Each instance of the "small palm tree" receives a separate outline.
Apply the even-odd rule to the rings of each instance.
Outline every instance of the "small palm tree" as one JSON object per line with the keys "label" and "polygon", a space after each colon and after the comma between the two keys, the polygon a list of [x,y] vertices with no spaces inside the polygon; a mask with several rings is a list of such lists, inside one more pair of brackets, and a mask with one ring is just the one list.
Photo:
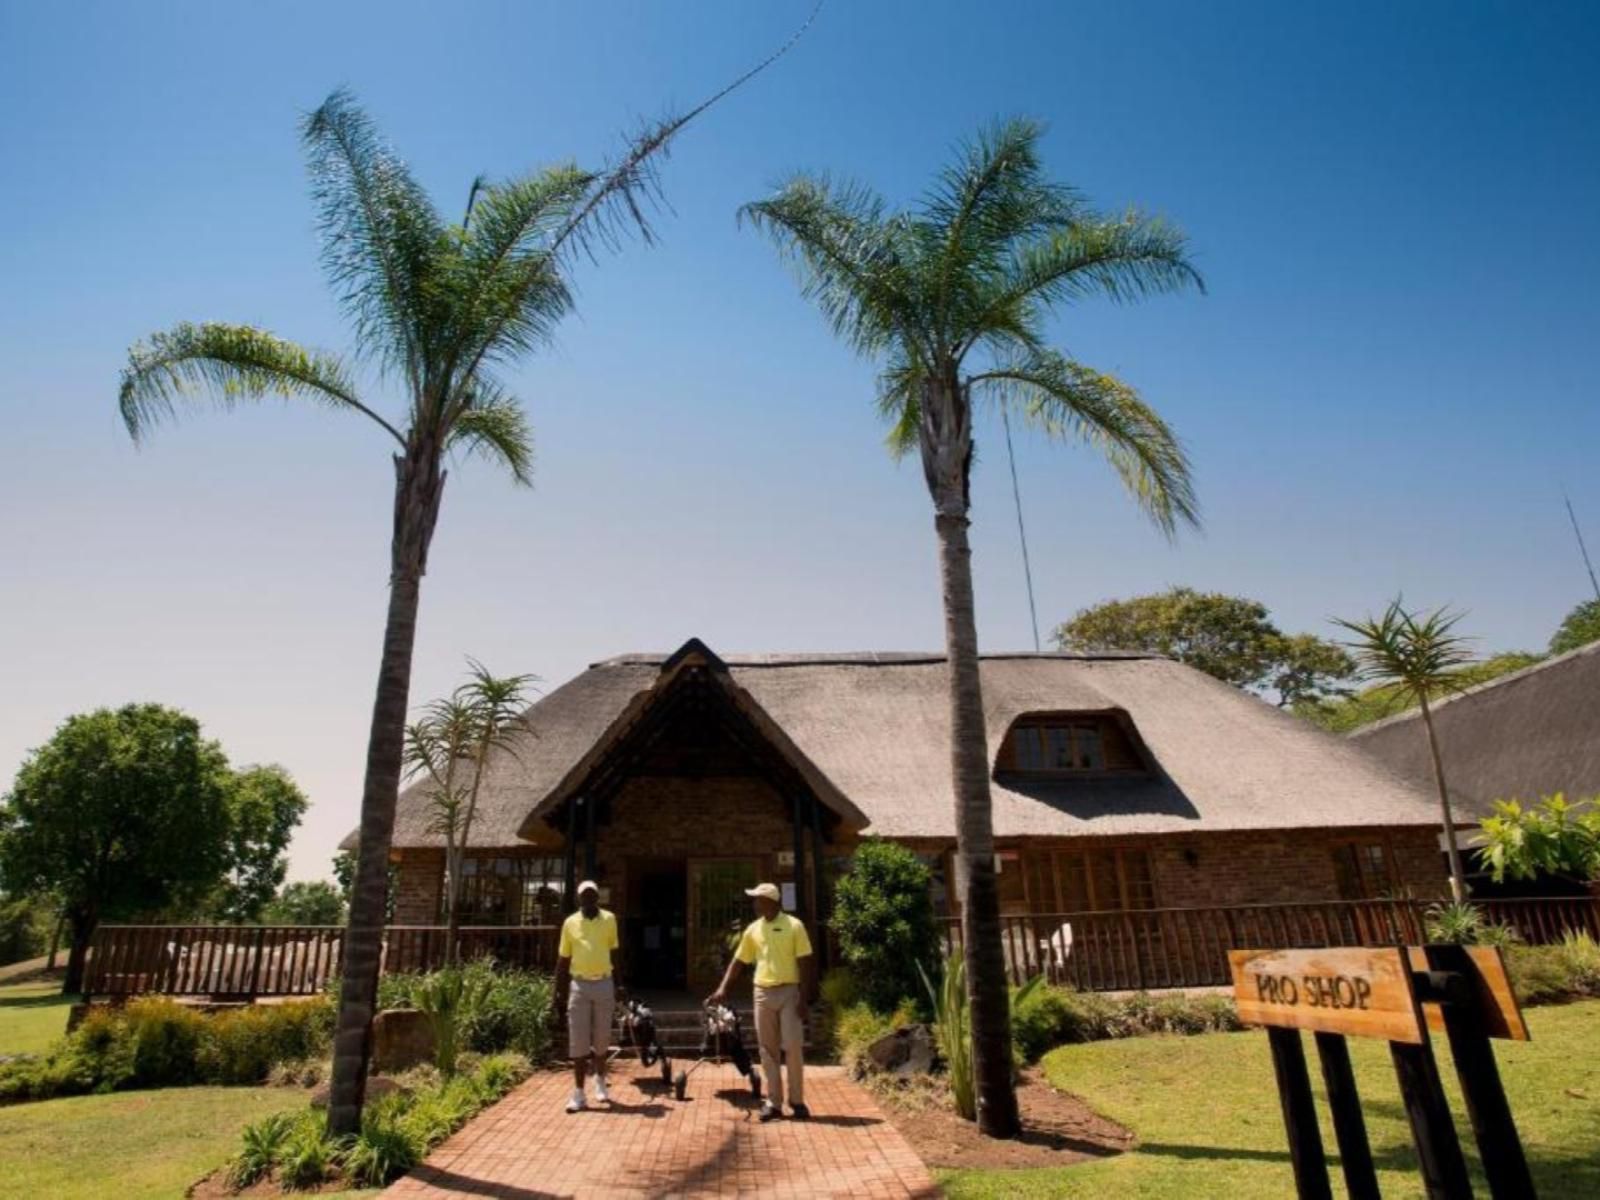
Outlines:
{"label": "small palm tree", "polygon": [[810,26],[816,12],[783,47],[686,114],[647,127],[610,167],[588,171],[569,162],[502,183],[474,180],[460,224],[447,221],[350,95],[338,90],[303,121],[302,132],[319,219],[324,266],[354,330],[355,360],[373,363],[403,394],[403,418],[391,422],[362,396],[351,360],[300,346],[259,328],[219,323],[181,324],[132,347],[119,390],[120,413],[135,442],[197,395],[225,408],[274,396],[307,401],[369,419],[392,444],[395,475],[388,611],[369,735],[329,1103],[329,1129],[339,1136],[359,1131],[387,899],[389,855],[402,762],[419,595],[452,451],[479,455],[504,467],[520,485],[531,479],[531,438],[524,411],[496,377],[495,371],[543,344],[573,303],[566,276],[575,258],[618,244],[629,231],[650,240],[647,210],[658,194],[655,165],[684,126],[786,53]]}
{"label": "small palm tree", "polygon": [[1133,212],[1109,218],[1090,210],[1074,191],[1043,179],[1037,154],[1038,126],[1020,119],[1000,124],[965,146],[915,211],[895,212],[867,188],[802,174],[769,199],[744,206],[742,216],[770,235],[796,268],[803,288],[842,339],[883,366],[877,403],[890,424],[889,447],[897,457],[917,449],[935,512],[943,581],[956,824],[967,889],[963,910],[980,1128],[991,1136],[1014,1136],[1019,1124],[1011,1074],[1008,1003],[993,852],[987,745],[981,693],[968,534],[975,403],[1004,407],[1050,438],[1087,441],[1107,457],[1142,508],[1167,532],[1196,513],[1186,456],[1168,427],[1127,384],[1050,348],[1044,336],[1045,318],[1057,306],[1096,294],[1122,301],[1201,284],[1178,231]]}
{"label": "small palm tree", "polygon": [[1430,703],[1434,697],[1459,691],[1467,684],[1460,671],[1474,660],[1466,638],[1452,632],[1463,614],[1441,608],[1430,613],[1408,612],[1398,596],[1379,617],[1356,622],[1335,618],[1335,622],[1357,636],[1347,644],[1356,658],[1360,678],[1387,684],[1402,702],[1419,705],[1431,758],[1448,853],[1452,898],[1459,905],[1466,897],[1464,875],[1453,814]]}

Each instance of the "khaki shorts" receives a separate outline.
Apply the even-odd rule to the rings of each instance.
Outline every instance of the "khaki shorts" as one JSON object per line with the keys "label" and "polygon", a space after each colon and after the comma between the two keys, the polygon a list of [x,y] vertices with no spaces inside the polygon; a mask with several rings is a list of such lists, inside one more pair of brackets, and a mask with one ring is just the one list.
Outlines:
{"label": "khaki shorts", "polygon": [[615,1006],[615,991],[613,978],[608,977],[600,980],[571,979],[567,1009],[570,1057],[578,1059],[594,1053],[597,1067],[603,1065],[608,1051]]}

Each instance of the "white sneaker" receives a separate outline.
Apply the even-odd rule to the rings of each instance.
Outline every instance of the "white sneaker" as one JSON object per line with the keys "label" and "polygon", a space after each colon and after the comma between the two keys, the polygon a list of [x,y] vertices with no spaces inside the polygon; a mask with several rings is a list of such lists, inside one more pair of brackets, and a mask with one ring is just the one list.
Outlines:
{"label": "white sneaker", "polygon": [[609,1104],[611,1100],[607,1085],[607,1079],[603,1076],[598,1076],[596,1079],[595,1093],[597,1101]]}
{"label": "white sneaker", "polygon": [[582,1089],[575,1088],[566,1106],[566,1112],[570,1114],[583,1111],[587,1107],[585,1095]]}

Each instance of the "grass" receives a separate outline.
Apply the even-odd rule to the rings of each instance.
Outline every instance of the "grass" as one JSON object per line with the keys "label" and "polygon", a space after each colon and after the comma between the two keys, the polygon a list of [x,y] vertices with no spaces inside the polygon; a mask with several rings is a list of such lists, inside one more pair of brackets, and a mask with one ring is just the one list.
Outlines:
{"label": "grass", "polygon": [[[1133,1129],[1139,1147],[1127,1155],[1072,1167],[1022,1171],[945,1171],[938,1174],[950,1200],[985,1200],[990,1197],[1122,1196],[1173,1197],[1224,1195],[1242,1200],[1293,1195],[1293,1182],[1266,1040],[1261,1031],[1188,1037],[1160,1036],[1062,1047],[1047,1055],[1043,1064],[1052,1084],[1084,1097],[1095,1109]],[[1527,1043],[1495,1042],[1496,1056],[1542,1200],[1600,1195],[1600,1054],[1594,1050],[1600,1027],[1600,1001],[1533,1009],[1526,1014],[1533,1040]],[[1423,1195],[1407,1125],[1385,1043],[1353,1038],[1349,1042],[1384,1197]],[[1445,1044],[1437,1038],[1434,1045],[1479,1196],[1488,1194]],[[1312,1046],[1308,1052],[1336,1194],[1344,1194],[1334,1139]]]}
{"label": "grass", "polygon": [[75,998],[61,996],[59,976],[25,975],[18,981],[0,983],[0,1055],[43,1052],[51,1043],[64,1034],[68,1009]]}
{"label": "grass", "polygon": [[274,1112],[303,1108],[307,1098],[299,1089],[193,1087],[65,1098],[0,1108],[0,1160],[3,1194],[89,1200],[114,1195],[120,1200],[180,1197],[188,1186],[235,1154],[243,1126]]}

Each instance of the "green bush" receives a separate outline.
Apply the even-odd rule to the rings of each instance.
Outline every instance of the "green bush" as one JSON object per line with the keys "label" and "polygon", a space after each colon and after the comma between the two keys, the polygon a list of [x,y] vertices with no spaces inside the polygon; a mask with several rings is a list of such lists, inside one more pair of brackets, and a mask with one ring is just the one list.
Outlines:
{"label": "green bush", "polygon": [[1600,946],[1589,934],[1568,931],[1560,942],[1541,946],[1511,946],[1505,952],[1507,968],[1516,997],[1525,1005],[1560,1002],[1591,996],[1600,996]]}
{"label": "green bush", "polygon": [[197,1082],[199,1075],[198,1065],[208,1026],[208,1019],[195,1009],[161,997],[147,997],[131,1001],[121,1014],[127,1037],[131,1039],[133,1072],[127,1085],[139,1088],[154,1088],[183,1085]]}
{"label": "green bush", "polygon": [[285,1190],[314,1187],[328,1178],[337,1164],[341,1147],[339,1141],[328,1132],[324,1115],[316,1110],[309,1110],[298,1117],[277,1152],[276,1162],[279,1178]]}
{"label": "green bush", "polygon": [[242,1134],[241,1150],[230,1162],[227,1173],[228,1184],[235,1189],[241,1189],[249,1186],[273,1170],[296,1125],[296,1119],[287,1113],[275,1113],[246,1126]]}
{"label": "green bush", "polygon": [[550,1059],[553,1043],[554,1017],[554,984],[549,974],[524,970],[495,970],[487,960],[481,960],[464,968],[469,977],[479,974],[488,976],[489,986],[467,1027],[465,1039],[470,1049],[480,1053],[514,1052],[537,1064]]}
{"label": "green bush", "polygon": [[427,1152],[428,1144],[404,1124],[404,1118],[414,1099],[402,1093],[392,1093],[368,1104],[363,1112],[362,1129],[345,1152],[343,1163],[345,1172],[356,1185],[364,1187],[382,1187],[421,1162]]}
{"label": "green bush", "polygon": [[924,997],[918,969],[934,971],[941,966],[941,952],[933,913],[930,870],[911,850],[894,843],[869,838],[856,849],[849,871],[836,883],[834,909],[830,924],[836,936],[843,961],[853,972],[863,999],[882,1012],[892,1012],[908,997],[921,1007]]}
{"label": "green bush", "polygon": [[1511,926],[1489,922],[1477,906],[1466,902],[1433,904],[1425,912],[1425,931],[1429,942],[1468,945],[1510,946],[1519,940],[1517,933]]}

